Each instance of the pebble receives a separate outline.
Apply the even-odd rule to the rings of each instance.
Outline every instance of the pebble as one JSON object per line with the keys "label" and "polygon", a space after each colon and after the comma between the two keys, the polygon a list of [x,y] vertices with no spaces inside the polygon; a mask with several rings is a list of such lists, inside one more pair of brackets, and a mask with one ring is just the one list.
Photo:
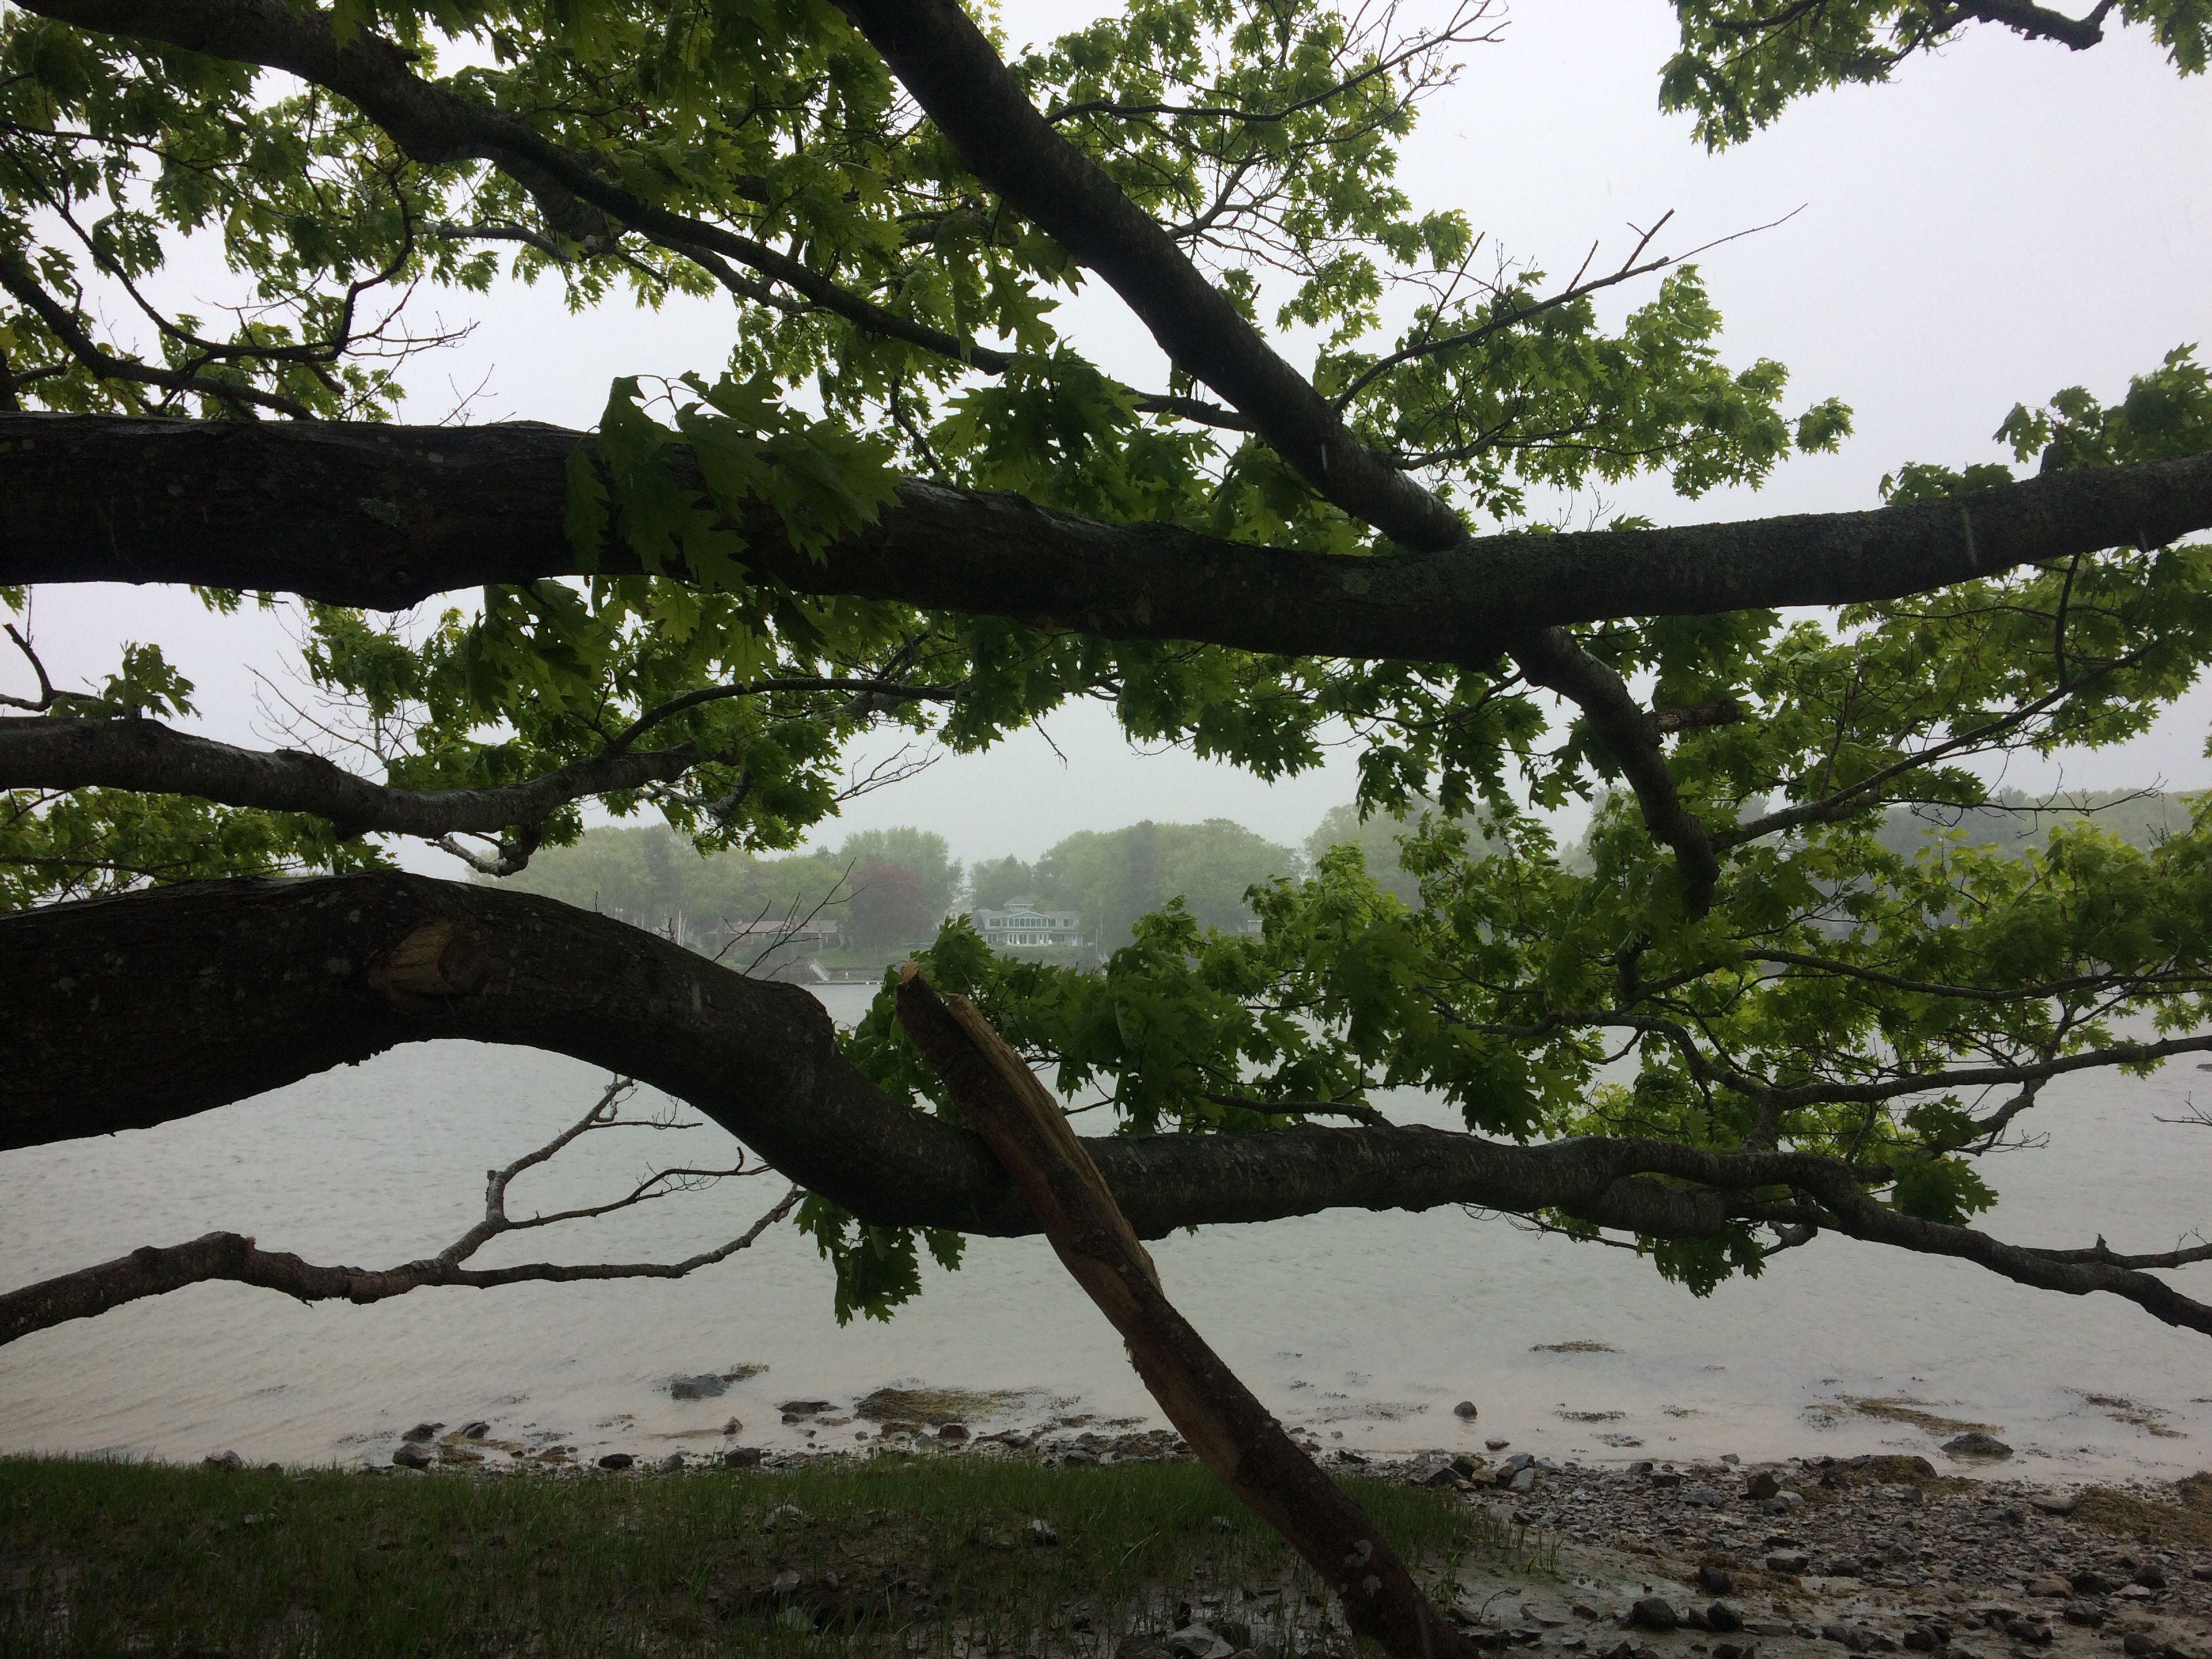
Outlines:
{"label": "pebble", "polygon": [[1654,1631],[1663,1632],[1674,1630],[1682,1621],[1675,1608],[1663,1597],[1654,1595],[1638,1599],[1630,1608],[1630,1621],[1637,1626]]}
{"label": "pebble", "polygon": [[635,1461],[632,1454],[623,1452],[614,1452],[601,1456],[598,1461],[598,1467],[612,1471],[624,1470],[632,1467]]}
{"label": "pebble", "polygon": [[397,1467],[426,1470],[434,1462],[434,1456],[425,1445],[416,1442],[405,1442],[392,1453],[392,1462]]}
{"label": "pebble", "polygon": [[1771,1471],[1762,1469],[1755,1472],[1747,1480],[1745,1490],[1746,1496],[1754,1501],[1764,1502],[1778,1496],[1781,1489],[1779,1481]]}
{"label": "pebble", "polygon": [[681,1455],[672,1453],[659,1461],[656,1467],[661,1474],[672,1474],[680,1471],[684,1467],[684,1460]]}
{"label": "pebble", "polygon": [[1510,1439],[1493,1437],[1485,1441],[1486,1449],[1494,1452],[1504,1450],[1510,1445]]}
{"label": "pebble", "polygon": [[1464,1400],[1454,1405],[1453,1411],[1455,1416],[1464,1420],[1474,1420],[1479,1415],[1478,1407],[1472,1401]]}
{"label": "pebble", "polygon": [[[726,1392],[728,1385],[725,1379],[714,1374],[702,1374],[696,1376],[672,1379],[669,1384],[669,1394],[673,1400],[685,1401],[719,1397]],[[828,1402],[823,1402],[825,1409]]]}
{"label": "pebble", "polygon": [[1715,1595],[1726,1596],[1733,1594],[1735,1588],[1733,1578],[1727,1570],[1710,1564],[1699,1566],[1695,1577],[1700,1588]]}
{"label": "pebble", "polygon": [[404,1441],[415,1443],[424,1443],[432,1440],[439,1429],[445,1425],[441,1423],[419,1423],[402,1434],[401,1437]]}
{"label": "pebble", "polygon": [[763,1458],[760,1448],[740,1447],[728,1450],[722,1455],[721,1461],[725,1466],[732,1468],[759,1467]]}

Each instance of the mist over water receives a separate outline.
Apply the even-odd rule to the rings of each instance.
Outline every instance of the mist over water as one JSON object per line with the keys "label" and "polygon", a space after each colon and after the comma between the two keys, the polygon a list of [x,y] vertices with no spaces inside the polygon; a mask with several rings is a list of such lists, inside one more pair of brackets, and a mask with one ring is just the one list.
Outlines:
{"label": "mist over water", "polygon": [[[1161,1239],[1152,1248],[1170,1295],[1279,1416],[1360,1451],[1474,1447],[1493,1437],[1540,1454],[1589,1460],[1904,1449],[1934,1453],[1942,1438],[1897,1411],[1994,1426],[2022,1453],[2005,1471],[2056,1480],[2212,1467],[2212,1346],[2111,1297],[2068,1298],[2012,1285],[1972,1266],[1826,1238],[1701,1301],[1658,1279],[1647,1260],[1450,1209],[1421,1215],[1349,1212]],[[585,1454],[806,1444],[775,1407],[794,1396],[838,1401],[898,1382],[1012,1394],[994,1427],[1075,1416],[1160,1422],[1111,1332],[1040,1240],[971,1240],[960,1273],[924,1265],[925,1294],[887,1323],[835,1324],[829,1266],[788,1226],[693,1278],[425,1291],[374,1306],[305,1305],[250,1287],[203,1285],[0,1347],[0,1452],[106,1453],[185,1461],[231,1447],[251,1461],[382,1462],[412,1423],[489,1419],[498,1436],[554,1437]],[[436,1252],[481,1216],[484,1171],[547,1139],[588,1107],[605,1079],[587,1066],[538,1053],[452,1042],[416,1046],[157,1129],[0,1155],[0,1288],[222,1228],[316,1261],[380,1267]],[[2183,1061],[2151,1079],[2064,1079],[2035,1114],[2050,1145],[1990,1159],[1984,1172],[2004,1196],[1987,1226],[2020,1243],[2155,1249],[2212,1221],[2212,1131],[2158,1121],[2212,1094],[2212,1079]],[[737,1235],[785,1190],[769,1173],[613,1218],[495,1242],[479,1261],[675,1259]],[[735,1143],[708,1125],[680,1133],[605,1132],[515,1183],[511,1214],[605,1200],[659,1164],[729,1164]],[[672,1377],[766,1365],[719,1399],[672,1400]],[[1400,1121],[1442,1121],[1434,1103],[1405,1092],[1377,1103]],[[841,1020],[859,1013],[869,988],[823,989]],[[858,1425],[819,1430],[816,1445],[852,1446]]]}

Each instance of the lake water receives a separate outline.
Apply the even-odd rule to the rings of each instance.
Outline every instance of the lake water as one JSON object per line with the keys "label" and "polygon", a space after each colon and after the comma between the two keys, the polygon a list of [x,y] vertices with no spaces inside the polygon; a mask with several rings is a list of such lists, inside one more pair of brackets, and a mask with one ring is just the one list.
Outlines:
{"label": "lake water", "polygon": [[[1967,1265],[1826,1238],[1698,1301],[1631,1254],[1534,1234],[1501,1218],[1449,1211],[1415,1215],[1345,1212],[1163,1239],[1152,1247],[1170,1294],[1282,1419],[1359,1450],[1472,1447],[1493,1436],[1537,1454],[1593,1459],[1934,1449],[1942,1435],[1853,1403],[1875,1401],[1995,1427],[2023,1454],[2008,1470],[2054,1480],[2212,1468],[2212,1341],[2165,1328],[2128,1303],[2031,1291]],[[714,1449],[733,1415],[744,1444],[803,1444],[775,1407],[793,1396],[839,1401],[894,1382],[1006,1392],[1006,1425],[1076,1416],[1159,1422],[1111,1332],[1040,1240],[975,1240],[957,1274],[925,1262],[925,1294],[887,1323],[835,1324],[828,1267],[788,1226],[692,1279],[422,1291],[376,1306],[301,1305],[268,1291],[203,1285],[0,1347],[0,1452],[106,1453],[189,1461],[228,1447],[254,1461],[381,1462],[410,1424],[487,1418],[501,1436],[558,1438],[585,1453]],[[0,1287],[223,1228],[314,1260],[385,1267],[436,1251],[481,1215],[483,1171],[544,1140],[588,1107],[603,1079],[585,1066],[532,1052],[444,1042],[416,1046],[161,1128],[0,1155]],[[2212,1222],[2212,1131],[2160,1122],[2212,1094],[2212,1079],[2184,1061],[2147,1080],[2110,1078],[2052,1087],[2037,1114],[2050,1145],[1990,1161],[2003,1201],[1987,1224],[2021,1243],[2158,1249]],[[571,1228],[532,1234],[497,1261],[673,1259],[732,1237],[782,1192],[769,1175]],[[659,1162],[726,1163],[733,1146],[711,1125],[675,1136],[611,1131],[517,1182],[513,1213],[608,1197]],[[672,1377],[765,1365],[718,1400],[674,1401]],[[823,991],[841,1019],[858,1013],[866,988]],[[1407,1121],[1434,1109],[1404,1096],[1379,1103]],[[816,1445],[850,1445],[858,1425],[820,1430]],[[1451,1414],[1462,1398],[1480,1407],[1474,1425]]]}

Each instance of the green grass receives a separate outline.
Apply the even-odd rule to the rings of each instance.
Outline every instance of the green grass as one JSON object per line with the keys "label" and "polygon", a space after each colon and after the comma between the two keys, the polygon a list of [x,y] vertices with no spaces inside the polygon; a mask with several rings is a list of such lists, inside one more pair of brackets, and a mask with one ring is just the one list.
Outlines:
{"label": "green grass", "polygon": [[[0,1460],[0,1655],[425,1656],[654,1654],[1109,1655],[1123,1634],[1170,1629],[1188,1608],[1233,1641],[1255,1640],[1291,1653],[1340,1651],[1321,1586],[1281,1542],[1193,1464],[1160,1463],[1053,1471],[1007,1459],[935,1457],[768,1471],[710,1471],[647,1479],[580,1474],[555,1479],[231,1472],[89,1461]],[[1511,1547],[1462,1502],[1427,1491],[1359,1481],[1354,1493],[1425,1580],[1442,1591],[1466,1559]],[[805,1520],[763,1531],[770,1512],[790,1504]],[[1033,1518],[1057,1532],[1056,1546],[1030,1540]]]}

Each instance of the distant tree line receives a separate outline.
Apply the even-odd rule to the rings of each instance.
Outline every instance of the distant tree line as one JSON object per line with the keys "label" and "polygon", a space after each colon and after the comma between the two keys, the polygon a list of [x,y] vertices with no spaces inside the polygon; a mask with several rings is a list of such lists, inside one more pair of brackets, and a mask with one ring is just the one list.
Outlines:
{"label": "distant tree line", "polygon": [[[1404,846],[1442,823],[1434,802],[1417,800],[1404,819],[1377,812],[1363,819],[1352,804],[1330,808],[1298,849],[1276,843],[1225,817],[1188,824],[1144,820],[1116,830],[1077,831],[1030,862],[1012,855],[963,865],[942,835],[908,826],[854,832],[831,850],[764,858],[732,851],[705,857],[665,826],[595,828],[574,846],[545,854],[507,883],[678,935],[689,944],[725,939],[733,928],[781,927],[813,916],[836,922],[843,940],[865,951],[924,944],[945,918],[1026,900],[1042,908],[1076,911],[1096,948],[1109,951],[1127,942],[1135,919],[1178,899],[1203,926],[1232,933],[1253,925],[1248,890],[1272,880],[1304,878],[1333,847],[1355,846],[1378,884],[1410,908],[1421,905],[1417,854]],[[2075,793],[2039,797],[2011,789],[1976,808],[1892,806],[1879,833],[1882,844],[1901,855],[1948,843],[2023,853],[2062,823],[2087,821],[2112,836],[2144,848],[2188,826],[2190,796],[2146,789]],[[1478,847],[1484,837],[1480,823],[1462,819],[1457,827]]]}
{"label": "distant tree line", "polygon": [[966,886],[963,867],[940,835],[906,827],[854,832],[836,849],[769,857],[730,851],[705,856],[664,824],[647,827],[602,827],[588,831],[575,845],[544,856],[506,884],[675,934],[687,944],[726,938],[734,929],[785,927],[813,918],[835,921],[846,939],[867,949],[893,947],[928,939],[941,919],[954,911]]}
{"label": "distant tree line", "polygon": [[1079,831],[1030,862],[1012,856],[980,861],[967,870],[940,834],[907,827],[855,832],[834,849],[763,858],[731,851],[704,857],[665,827],[599,827],[572,847],[545,853],[507,883],[698,942],[748,926],[767,927],[812,915],[835,921],[853,945],[872,950],[925,943],[945,917],[1026,900],[1042,908],[1078,911],[1086,933],[1103,950],[1125,943],[1135,918],[1179,898],[1203,924],[1230,932],[1251,925],[1245,894],[1255,884],[1304,875],[1309,856],[1224,818],[1194,824],[1144,822],[1109,831]]}

